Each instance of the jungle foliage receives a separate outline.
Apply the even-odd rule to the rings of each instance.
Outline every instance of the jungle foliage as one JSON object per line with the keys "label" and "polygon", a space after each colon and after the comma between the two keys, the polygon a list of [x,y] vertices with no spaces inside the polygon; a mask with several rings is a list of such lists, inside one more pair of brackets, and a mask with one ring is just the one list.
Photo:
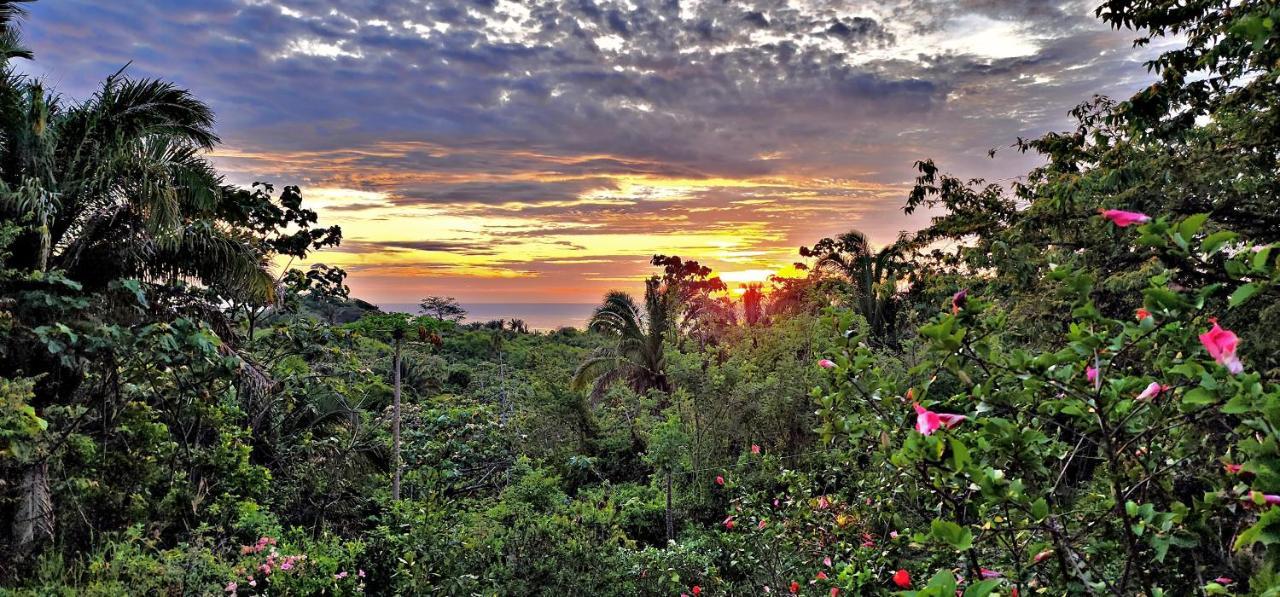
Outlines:
{"label": "jungle foliage", "polygon": [[[732,290],[698,262],[659,254],[642,297],[610,292],[585,329],[530,331],[523,322],[468,323],[453,298],[426,297],[421,314],[385,313],[351,295],[344,270],[319,265],[278,271],[273,264],[318,257],[341,241],[341,229],[323,226],[298,187],[227,186],[206,157],[218,141],[210,108],[173,84],[114,73],[87,100],[70,101],[12,66],[31,57],[20,38],[21,2],[0,0],[0,524],[0,594],[304,594],[591,595],[902,594],[917,595],[1280,595],[1280,227],[1280,7],[1261,0],[1105,0],[1097,17],[1137,32],[1139,45],[1173,34],[1181,41],[1148,65],[1159,80],[1127,100],[1092,98],[1075,109],[1076,128],[1013,143],[1044,162],[1009,186],[957,178],[927,159],[903,208],[931,210],[931,226],[876,249],[857,230],[799,249],[809,275]],[[401,498],[391,492],[398,462]]]}

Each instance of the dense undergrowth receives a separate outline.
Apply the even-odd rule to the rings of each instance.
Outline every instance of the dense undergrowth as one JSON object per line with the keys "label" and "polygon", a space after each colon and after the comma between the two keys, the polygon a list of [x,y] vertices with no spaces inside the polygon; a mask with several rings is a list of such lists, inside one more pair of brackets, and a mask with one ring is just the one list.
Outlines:
{"label": "dense undergrowth", "polygon": [[[1269,2],[1104,2],[1098,17],[1148,36],[1178,33],[1183,41],[1152,64],[1160,81],[1122,103],[1096,97],[1076,110],[1079,128],[1017,143],[1046,162],[1010,187],[956,179],[926,160],[905,209],[933,209],[932,226],[878,250],[855,232],[799,250],[809,277],[732,290],[695,262],[657,255],[644,298],[611,293],[586,330],[530,332],[520,323],[461,324],[445,299],[431,302],[432,315],[385,314],[348,295],[345,271],[320,266],[274,274],[271,263],[311,257],[342,241],[293,187],[226,187],[202,153],[217,143],[210,111],[189,93],[163,82],[112,76],[91,99],[73,104],[7,64],[22,59],[15,2],[0,2],[4,75],[0,85],[0,514],[10,540],[0,543],[0,594],[106,594],[849,595],[1276,594],[1280,522],[1280,348],[1277,66],[1277,9]],[[397,354],[401,358],[400,453],[392,438]],[[391,485],[400,461],[400,500]]]}

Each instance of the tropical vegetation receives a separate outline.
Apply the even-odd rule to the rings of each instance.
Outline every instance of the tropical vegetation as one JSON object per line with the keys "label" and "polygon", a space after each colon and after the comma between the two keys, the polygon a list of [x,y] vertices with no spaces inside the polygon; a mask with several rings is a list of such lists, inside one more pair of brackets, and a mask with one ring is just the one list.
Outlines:
{"label": "tropical vegetation", "polygon": [[0,517],[0,593],[16,595],[198,594],[697,595],[1280,595],[1280,221],[1280,6],[1261,0],[1106,0],[1096,13],[1103,21],[1170,44],[1149,66],[1159,81],[1128,99],[1089,98],[1075,110],[1076,128],[1013,143],[1043,162],[1011,185],[960,179],[926,158],[903,209],[929,211],[931,225],[879,249],[857,230],[798,250],[802,275],[733,290],[697,261],[657,254],[640,301],[624,292],[608,293],[585,329],[532,330],[522,321],[471,322],[451,297],[425,297],[419,314],[387,313],[351,295],[347,272],[317,262],[343,235],[305,205],[300,187],[227,185],[207,157],[218,142],[209,106],[172,83],[111,73],[88,100],[71,101],[14,67],[33,56],[21,46],[19,2],[0,0]]}

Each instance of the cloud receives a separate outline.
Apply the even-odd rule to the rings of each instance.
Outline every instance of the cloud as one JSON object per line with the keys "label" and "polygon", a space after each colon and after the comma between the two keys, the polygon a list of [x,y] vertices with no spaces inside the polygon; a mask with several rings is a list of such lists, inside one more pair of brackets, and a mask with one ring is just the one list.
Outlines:
{"label": "cloud", "polygon": [[[212,103],[226,144],[215,158],[234,183],[260,180],[347,191],[324,194],[321,217],[341,223],[348,235],[340,257],[365,271],[383,271],[412,253],[418,267],[394,266],[402,275],[511,275],[536,296],[562,296],[578,272],[607,278],[645,270],[645,251],[664,241],[712,262],[747,259],[752,270],[790,262],[791,248],[857,225],[882,242],[925,221],[905,219],[899,209],[916,160],[929,156],[963,174],[1002,180],[1026,170],[1034,156],[984,157],[987,149],[1067,125],[1067,110],[1096,92],[1124,95],[1150,81],[1140,63],[1159,47],[1132,51],[1128,33],[1109,30],[1082,0],[878,0],[861,4],[829,0],[690,1],[622,0],[434,0],[426,3],[359,0],[49,0],[33,4],[24,32],[39,59],[27,68],[72,98],[89,96],[98,80],[129,62],[130,75],[171,78]],[[621,274],[586,262],[597,255],[630,263]],[[406,285],[379,282],[387,293]]]}
{"label": "cloud", "polygon": [[361,243],[359,252],[369,252],[369,249],[379,250],[394,249],[402,249],[415,251],[456,253],[466,255],[496,255],[497,253],[492,243],[482,243],[451,241],[386,241]]}

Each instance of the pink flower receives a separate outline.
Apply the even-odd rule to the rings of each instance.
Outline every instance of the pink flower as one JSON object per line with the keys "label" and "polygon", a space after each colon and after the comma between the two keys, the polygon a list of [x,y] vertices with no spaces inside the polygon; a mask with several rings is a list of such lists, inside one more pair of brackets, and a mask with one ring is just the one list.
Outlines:
{"label": "pink flower", "polygon": [[832,565],[832,561],[830,557],[828,556],[829,557],[824,557],[823,562],[823,564],[827,567],[831,567]]}
{"label": "pink flower", "polygon": [[1001,573],[997,571],[985,568],[980,568],[980,575],[984,580],[1002,577]]}
{"label": "pink flower", "polygon": [[1168,389],[1166,386],[1163,386],[1157,382],[1151,382],[1139,395],[1135,397],[1135,400],[1140,401],[1146,401],[1151,400],[1159,396],[1164,391]]}
{"label": "pink flower", "polygon": [[1122,228],[1135,224],[1148,222],[1151,218],[1144,213],[1119,210],[1098,209],[1101,216],[1115,225]]}
{"label": "pink flower", "polygon": [[751,450],[752,454],[757,454],[757,455],[761,453],[761,449],[759,445],[753,444],[752,443]]}
{"label": "pink flower", "polygon": [[1226,585],[1233,584],[1233,579],[1223,576],[1221,576],[1214,579],[1214,583],[1215,582],[1222,585]]}
{"label": "pink flower", "polygon": [[340,580],[345,578],[348,576],[348,572],[344,570],[339,573],[334,575],[334,579],[336,580]]}
{"label": "pink flower", "polygon": [[818,361],[818,365],[823,368],[828,369],[834,368],[836,365],[833,361],[824,358]]}
{"label": "pink flower", "polygon": [[938,418],[947,429],[953,428],[968,418],[964,415],[945,413],[937,413]]}
{"label": "pink flower", "polygon": [[361,578],[365,578],[366,577],[366,573],[362,569],[358,569],[357,576]]}
{"label": "pink flower", "polygon": [[1243,366],[1236,355],[1236,351],[1238,343],[1238,337],[1232,331],[1222,329],[1214,318],[1209,320],[1214,324],[1209,331],[1199,336],[1201,343],[1212,357],[1220,364],[1225,365],[1231,374],[1238,374],[1243,371]]}
{"label": "pink flower", "polygon": [[235,593],[238,589],[238,585],[235,581],[231,581],[224,587],[224,591],[231,593]]}
{"label": "pink flower", "polygon": [[918,432],[926,436],[930,435],[942,426],[941,420],[937,413],[928,410],[915,403],[914,407],[917,414],[917,420],[915,428]]}
{"label": "pink flower", "polygon": [[890,538],[892,539],[896,539],[899,537],[899,533],[895,530],[889,533]]}
{"label": "pink flower", "polygon": [[944,413],[935,413],[915,404],[914,407],[917,413],[916,430],[925,435],[930,435],[939,428],[944,427],[948,429],[953,428],[968,418],[963,415]]}
{"label": "pink flower", "polygon": [[715,483],[718,485],[723,486],[725,483],[724,477],[719,475],[715,477]]}
{"label": "pink flower", "polygon": [[967,289],[962,289],[954,294],[952,298],[952,309],[953,315],[959,313],[967,304]]}
{"label": "pink flower", "polygon": [[817,505],[817,509],[823,510],[829,507],[830,503],[827,496],[823,495],[818,498]]}
{"label": "pink flower", "polygon": [[768,523],[767,519],[761,519],[758,524],[758,530],[762,530],[766,528]]}
{"label": "pink flower", "polygon": [[258,585],[257,584],[256,580],[251,579],[250,581],[249,579],[248,585],[251,587],[255,587]]}
{"label": "pink flower", "polygon": [[819,571],[816,576],[817,581],[818,580],[826,580],[829,578],[825,571]]}
{"label": "pink flower", "polygon": [[1255,491],[1251,491],[1247,498],[1255,503],[1256,503],[1260,500],[1267,505],[1275,505],[1280,504],[1280,495],[1270,494],[1265,494]]}
{"label": "pink flower", "polygon": [[840,589],[837,587],[832,587],[830,590],[830,597],[836,597],[839,595]]}
{"label": "pink flower", "polygon": [[1240,474],[1244,465],[1236,464],[1224,463],[1224,468],[1228,474]]}
{"label": "pink flower", "polygon": [[1098,378],[1098,368],[1089,365],[1086,369],[1086,378],[1088,382],[1092,383],[1096,383]]}

